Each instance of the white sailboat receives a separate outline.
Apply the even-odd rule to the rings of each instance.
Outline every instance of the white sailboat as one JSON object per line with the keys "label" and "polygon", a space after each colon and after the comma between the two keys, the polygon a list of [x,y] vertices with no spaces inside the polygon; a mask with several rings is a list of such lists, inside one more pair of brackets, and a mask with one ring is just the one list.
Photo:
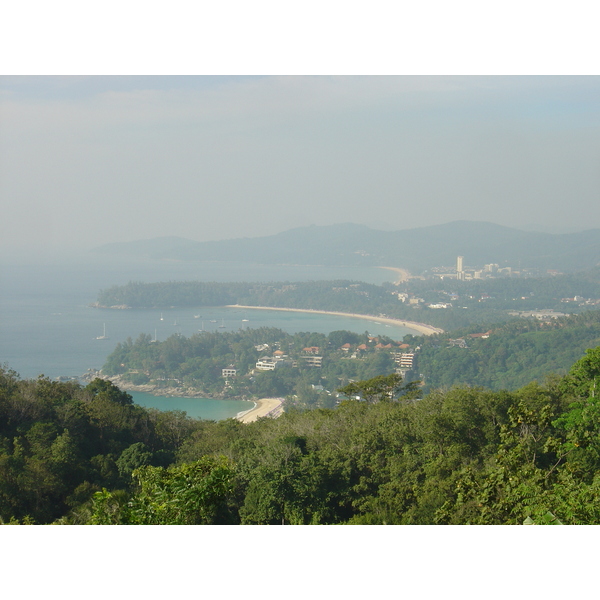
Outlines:
{"label": "white sailboat", "polygon": [[162,311],[161,313],[160,320],[163,321],[164,320]]}
{"label": "white sailboat", "polygon": [[103,329],[103,334],[102,336],[98,336],[94,339],[99,340],[104,340],[109,339],[107,335],[106,334],[106,326],[104,322]]}
{"label": "white sailboat", "polygon": [[201,327],[202,328],[197,331],[202,332],[206,331],[204,329],[204,321],[202,321]]}
{"label": "white sailboat", "polygon": [[224,324],[224,319],[222,319],[222,324],[217,327],[221,328],[225,328],[226,326]]}
{"label": "white sailboat", "polygon": [[157,331],[155,328],[155,332],[154,339],[151,340],[150,343],[156,343],[157,341]]}

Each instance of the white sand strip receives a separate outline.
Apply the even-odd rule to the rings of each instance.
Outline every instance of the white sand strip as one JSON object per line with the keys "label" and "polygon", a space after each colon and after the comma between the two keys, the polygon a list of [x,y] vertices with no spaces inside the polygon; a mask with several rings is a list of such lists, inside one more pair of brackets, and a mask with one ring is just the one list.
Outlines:
{"label": "white sand strip", "polygon": [[284,398],[263,398],[258,400],[255,407],[249,411],[237,416],[236,418],[243,423],[248,423],[256,421],[258,418],[266,416],[270,413],[273,413],[273,416],[279,416],[283,411],[281,410]]}
{"label": "white sand strip", "polygon": [[355,318],[381,323],[399,326],[414,330],[423,335],[431,335],[445,332],[445,330],[422,323],[369,315],[308,309],[298,309],[277,307],[234,305],[228,305],[225,307],[234,308],[281,311],[296,312],[331,315]]}
{"label": "white sand strip", "polygon": [[411,276],[409,271],[405,269],[401,268],[380,266],[376,268],[389,270],[394,272],[399,276],[393,283],[397,285],[409,280]]}

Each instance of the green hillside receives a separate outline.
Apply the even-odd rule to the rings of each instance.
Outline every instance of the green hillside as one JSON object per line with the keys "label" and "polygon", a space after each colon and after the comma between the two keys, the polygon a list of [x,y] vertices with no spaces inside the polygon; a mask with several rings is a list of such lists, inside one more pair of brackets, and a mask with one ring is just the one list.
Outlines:
{"label": "green hillside", "polygon": [[233,419],[219,422],[193,421],[178,414],[148,411],[131,404],[127,394],[99,379],[84,387],[45,380],[23,381],[6,369],[0,370],[0,513],[3,523],[126,524],[600,524],[600,405],[596,392],[600,377],[600,347],[585,353],[564,377],[542,385],[531,383],[513,392],[466,388],[436,391],[421,397],[393,394],[396,382],[384,377],[356,384],[362,389],[379,390],[366,400],[346,400],[335,409],[287,412],[277,419],[264,418],[247,425]]}

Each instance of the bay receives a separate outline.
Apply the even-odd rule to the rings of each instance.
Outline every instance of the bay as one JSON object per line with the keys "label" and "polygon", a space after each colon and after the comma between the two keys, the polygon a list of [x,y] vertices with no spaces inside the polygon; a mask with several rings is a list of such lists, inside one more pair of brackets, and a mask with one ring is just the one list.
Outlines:
{"label": "bay", "polygon": [[255,403],[250,401],[232,400],[221,400],[201,398],[166,397],[154,396],[148,393],[138,392],[128,392],[132,397],[135,403],[146,408],[155,408],[162,411],[182,410],[186,412],[190,417],[216,421],[231,418],[235,418],[240,412],[244,412],[253,408]]}
{"label": "bay", "polygon": [[[329,333],[336,330],[346,330],[362,333],[366,331],[374,335],[384,335],[400,340],[411,331],[405,328],[378,324],[372,320],[321,314],[288,312],[271,310],[245,310],[221,307],[201,307],[197,309],[143,310],[123,310],[95,309],[82,305],[72,305],[66,299],[62,302],[31,302],[1,309],[4,315],[9,314],[0,327],[0,360],[28,379],[42,374],[51,378],[60,376],[75,377],[82,375],[89,368],[100,369],[108,356],[119,342],[124,342],[129,338],[135,339],[141,334],[147,334],[161,342],[176,334],[188,337],[197,333],[202,329],[213,332],[233,331],[244,328],[277,327],[289,333],[306,332]],[[107,339],[95,339],[105,333]]]}
{"label": "bay", "polygon": [[[294,281],[345,279],[379,284],[394,277],[388,270],[366,267],[319,267],[296,265],[257,265],[227,262],[175,263],[144,261],[108,261],[104,258],[86,256],[58,263],[49,260],[30,263],[0,262],[0,363],[16,371],[23,378],[34,378],[42,374],[52,379],[59,377],[80,377],[89,369],[101,369],[107,357],[120,342],[146,333],[161,342],[174,334],[192,336],[202,329],[208,331],[233,331],[244,328],[277,327],[289,333],[306,332],[328,333],[343,329],[361,333],[365,331],[375,335],[386,335],[398,340],[411,331],[407,328],[378,324],[373,321],[332,315],[218,307],[206,307],[160,310],[115,310],[90,308],[90,304],[95,301],[99,290],[130,281],[218,281],[247,282]],[[169,409],[183,409],[194,417],[198,403],[188,404],[189,399],[166,398]],[[202,413],[202,418],[227,418],[238,413],[227,400],[211,400],[225,405],[226,417],[214,417],[210,411]],[[148,403],[162,401],[145,399]]]}

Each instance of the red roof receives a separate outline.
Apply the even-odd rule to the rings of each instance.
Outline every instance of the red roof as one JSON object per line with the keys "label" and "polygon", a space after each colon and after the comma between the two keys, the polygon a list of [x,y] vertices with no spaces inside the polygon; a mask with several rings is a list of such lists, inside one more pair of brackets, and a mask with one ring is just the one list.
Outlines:
{"label": "red roof", "polygon": [[484,333],[469,334],[469,337],[474,338],[480,338],[489,337],[490,333],[491,335],[491,330],[488,331]]}

